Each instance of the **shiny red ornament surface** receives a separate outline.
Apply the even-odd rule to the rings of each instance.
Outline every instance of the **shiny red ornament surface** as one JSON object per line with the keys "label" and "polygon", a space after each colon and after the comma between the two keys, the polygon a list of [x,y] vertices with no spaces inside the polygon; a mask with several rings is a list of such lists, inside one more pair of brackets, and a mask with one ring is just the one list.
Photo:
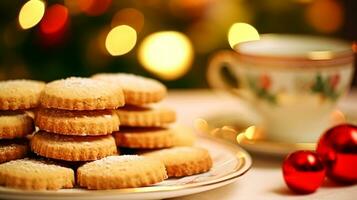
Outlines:
{"label": "shiny red ornament surface", "polygon": [[322,161],[315,152],[309,151],[297,151],[287,156],[283,163],[283,176],[286,183],[290,189],[298,193],[306,194],[311,193],[317,190],[322,183],[325,177],[325,168]]}
{"label": "shiny red ornament surface", "polygon": [[326,131],[320,139],[317,148],[317,152],[325,164],[327,168],[327,175],[329,178],[338,182],[346,183],[348,184],[357,182],[357,126],[349,124],[343,124],[334,127]]}

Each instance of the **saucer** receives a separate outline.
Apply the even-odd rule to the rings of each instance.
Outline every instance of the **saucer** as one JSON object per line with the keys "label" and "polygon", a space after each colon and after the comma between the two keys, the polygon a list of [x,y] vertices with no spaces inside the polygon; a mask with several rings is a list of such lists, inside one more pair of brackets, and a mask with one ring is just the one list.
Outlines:
{"label": "saucer", "polygon": [[248,151],[253,153],[277,156],[284,156],[288,155],[288,154],[298,150],[315,150],[316,148],[316,143],[291,143],[277,142],[269,140],[264,138],[256,139],[250,139],[245,136],[239,137],[239,134],[237,137],[237,141],[239,145]]}
{"label": "saucer", "polygon": [[[288,155],[288,154],[298,150],[316,150],[316,142],[297,143],[279,142],[270,140],[264,137],[262,129],[256,125],[253,121],[245,119],[243,113],[221,113],[223,114],[216,113],[216,114],[206,118],[207,119],[196,119],[195,126],[198,131],[205,134],[208,134],[217,138],[220,138],[239,145],[248,151],[253,154],[269,155],[271,156],[282,157]],[[353,122],[357,118],[346,115],[345,122]],[[338,111],[339,116],[342,112]]]}
{"label": "saucer", "polygon": [[[259,131],[256,130],[259,129],[255,126],[248,126],[245,130],[239,131],[236,127],[231,125],[232,126],[224,126],[220,128],[214,128],[209,131],[201,131],[203,129],[195,127],[202,133],[207,134],[217,138],[223,139],[225,140],[239,145],[250,153],[255,154],[267,155],[281,157],[285,156],[292,152],[299,150],[314,150],[316,146],[316,143],[287,143],[271,141],[259,136]],[[205,123],[209,124],[209,121],[201,121],[200,123]]]}

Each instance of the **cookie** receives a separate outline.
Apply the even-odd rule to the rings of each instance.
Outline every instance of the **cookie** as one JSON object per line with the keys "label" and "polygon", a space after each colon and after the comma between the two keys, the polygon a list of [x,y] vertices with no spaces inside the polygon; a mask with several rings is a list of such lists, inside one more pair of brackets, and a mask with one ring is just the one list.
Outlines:
{"label": "cookie", "polygon": [[79,135],[83,136],[88,135],[106,135],[119,130],[119,119],[117,115],[111,110],[84,111],[72,111],[53,109],[41,109],[36,112],[35,124],[42,130],[49,132],[61,134],[66,135]]}
{"label": "cookie", "polygon": [[115,109],[124,105],[125,104],[124,95],[122,89],[119,85],[115,84],[111,84],[104,81],[96,80],[85,78],[72,77],[66,79],[58,80],[48,83],[44,89],[40,97],[40,102],[43,107],[48,108],[54,108],[68,110],[92,110]]}
{"label": "cookie", "polygon": [[7,187],[29,190],[57,190],[63,188],[72,188],[74,185],[74,172],[72,169],[56,165],[55,163],[29,159],[20,159],[1,164],[0,165],[0,185]]}
{"label": "cookie", "polygon": [[121,73],[103,73],[101,74],[97,74],[92,77],[94,79],[102,80],[110,82],[116,85],[120,85],[123,89],[125,97],[126,104],[135,105],[141,105],[158,102],[163,99],[166,95],[167,91],[166,87],[163,84],[156,80],[144,77],[131,74]]}
{"label": "cookie", "polygon": [[121,125],[125,126],[138,127],[161,127],[167,125],[167,124],[175,122],[176,118],[176,114],[174,110],[168,108],[160,107],[157,108],[143,107],[128,105],[125,106],[114,111],[116,112],[116,113],[119,117],[121,121]]}
{"label": "cookie", "polygon": [[139,187],[151,185],[162,181],[167,178],[167,176],[164,164],[161,162],[156,160],[135,155],[126,155],[122,156],[112,156],[104,158],[103,159],[88,163],[78,168],[77,173],[77,182],[80,187],[84,187],[88,189],[113,189],[126,188]]}
{"label": "cookie", "polygon": [[170,147],[174,146],[174,131],[170,129],[166,128],[152,128],[154,127],[146,128],[122,127],[119,132],[114,132],[113,135],[115,138],[116,142],[119,147],[136,148],[143,148],[148,149],[163,148]]}
{"label": "cookie", "polygon": [[5,81],[0,81],[0,110],[10,110],[27,109],[37,107],[39,104],[39,98],[42,91],[45,85],[44,82],[29,80],[9,80]]}
{"label": "cookie", "polygon": [[70,161],[88,161],[95,160],[112,155],[118,154],[114,139],[111,135],[103,136],[89,136],[85,137],[81,136],[74,136],[60,135],[52,133],[48,133],[43,131],[38,131],[32,138],[30,144],[32,151],[41,156],[54,159]]}
{"label": "cookie", "polygon": [[28,145],[26,140],[0,140],[0,163],[2,163],[17,159],[23,158],[27,155],[28,149]]}
{"label": "cookie", "polygon": [[22,111],[0,111],[0,139],[22,138],[29,134],[31,134],[35,129],[34,123],[32,118],[24,112]]}
{"label": "cookie", "polygon": [[173,148],[158,150],[143,154],[143,156],[161,161],[164,163],[169,177],[178,177],[187,176],[200,173],[206,172],[210,170],[212,166],[212,160],[207,150],[202,148],[196,147],[173,147]]}

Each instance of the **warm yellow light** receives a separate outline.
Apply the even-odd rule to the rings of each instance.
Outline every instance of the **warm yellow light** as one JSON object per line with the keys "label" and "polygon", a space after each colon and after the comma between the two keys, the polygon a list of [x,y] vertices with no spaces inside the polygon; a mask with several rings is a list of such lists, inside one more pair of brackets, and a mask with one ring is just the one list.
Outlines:
{"label": "warm yellow light", "polygon": [[255,126],[251,126],[249,127],[243,131],[237,134],[236,139],[238,143],[242,143],[247,140],[254,140],[256,137],[257,129]]}
{"label": "warm yellow light", "polygon": [[144,67],[149,71],[157,75],[163,79],[169,80],[173,80],[178,78],[184,75],[188,71],[191,66],[193,57],[193,50],[192,45],[190,41],[186,36],[181,33],[173,31],[165,31],[152,34],[145,38],[140,46],[139,51],[139,60]]}
{"label": "warm yellow light", "polygon": [[234,23],[230,28],[228,34],[228,39],[229,43],[232,48],[237,44],[241,42],[256,40],[258,40],[260,39],[258,31],[252,26],[246,23]]}
{"label": "warm yellow light", "polygon": [[22,7],[19,14],[19,18],[18,18],[20,26],[24,29],[28,29],[38,24],[44,15],[45,11],[45,4],[43,1],[39,0],[31,0],[27,2],[22,6]]}
{"label": "warm yellow light", "polygon": [[116,56],[122,55],[127,53],[131,50],[132,50],[135,45],[137,40],[137,36],[136,32],[132,27],[125,25],[121,25],[112,29],[108,34],[105,41],[105,46],[107,50],[111,55]]}
{"label": "warm yellow light", "polygon": [[250,140],[254,139],[254,136],[256,132],[256,128],[255,126],[251,126],[246,129],[244,134],[246,138]]}
{"label": "warm yellow light", "polygon": [[239,135],[238,133],[236,139],[238,143],[239,144],[243,143],[246,139],[245,135],[243,133],[239,133]]}

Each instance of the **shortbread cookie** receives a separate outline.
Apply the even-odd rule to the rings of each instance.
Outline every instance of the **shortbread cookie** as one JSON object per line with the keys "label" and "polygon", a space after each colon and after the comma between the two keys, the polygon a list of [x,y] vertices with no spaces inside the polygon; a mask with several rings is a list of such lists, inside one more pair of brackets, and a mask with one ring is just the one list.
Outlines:
{"label": "shortbread cookie", "polygon": [[116,85],[120,85],[123,89],[125,97],[126,104],[137,105],[142,105],[157,102],[161,100],[166,96],[167,90],[163,84],[156,80],[144,77],[131,74],[121,73],[104,73],[100,74],[96,74],[91,78],[96,79],[107,81],[115,84]]}
{"label": "shortbread cookie", "polygon": [[0,140],[0,163],[8,162],[8,161],[17,159],[24,158],[26,155],[28,151],[28,144],[26,140]]}
{"label": "shortbread cookie", "polygon": [[23,159],[19,160],[16,160],[1,164],[0,165],[0,185],[7,187],[17,188],[21,189],[32,190],[57,190],[63,188],[72,188],[75,183],[74,176],[74,172],[72,169],[64,167],[57,165],[52,162],[47,162],[38,160],[28,159]]}
{"label": "shortbread cookie", "polygon": [[20,138],[32,133],[35,129],[34,123],[32,118],[24,112],[22,111],[0,111],[0,139]]}
{"label": "shortbread cookie", "polygon": [[158,150],[143,154],[143,156],[150,158],[159,160],[164,163],[169,177],[179,177],[191,175],[205,172],[209,171],[212,166],[212,160],[207,150],[202,148],[196,147],[173,147],[173,148]]}
{"label": "shortbread cookie", "polygon": [[0,81],[0,110],[10,110],[25,109],[37,107],[39,104],[39,100],[40,94],[45,86],[44,82],[29,80],[10,80],[6,81]]}
{"label": "shortbread cookie", "polygon": [[111,110],[85,111],[72,111],[53,109],[39,109],[36,114],[35,122],[39,129],[55,133],[66,135],[79,135],[83,136],[88,135],[106,135],[119,130],[119,117]]}
{"label": "shortbread cookie", "polygon": [[62,160],[71,161],[88,161],[95,160],[112,155],[117,155],[117,150],[114,139],[111,135],[103,136],[89,136],[85,137],[81,136],[73,136],[61,135],[40,131],[35,134],[32,138],[30,143],[31,145],[31,149],[37,154],[44,157]]}
{"label": "shortbread cookie", "polygon": [[163,148],[170,147],[174,146],[174,131],[170,129],[166,128],[134,128],[122,127],[119,132],[114,132],[113,134],[115,138],[116,142],[119,147],[138,148],[152,149],[159,148]]}
{"label": "shortbread cookie", "polygon": [[48,83],[43,91],[41,95],[40,100],[42,106],[48,108],[54,108],[68,110],[92,110],[115,109],[124,105],[125,101],[123,92],[121,87],[117,84],[111,84],[104,81],[96,80],[85,78],[72,77],[66,79],[58,80]]}
{"label": "shortbread cookie", "polygon": [[167,108],[161,107],[155,108],[145,107],[141,107],[129,105],[127,105],[121,108],[120,108],[115,111],[119,117],[121,121],[121,125],[125,126],[138,127],[161,127],[173,122],[175,122],[176,118],[176,114],[174,110]]}
{"label": "shortbread cookie", "polygon": [[161,162],[156,160],[135,155],[126,155],[122,156],[112,156],[104,158],[103,159],[88,163],[78,168],[77,173],[77,182],[80,187],[84,187],[88,189],[111,189],[126,188],[139,187],[151,185],[162,181],[167,178],[167,176],[164,164]]}

